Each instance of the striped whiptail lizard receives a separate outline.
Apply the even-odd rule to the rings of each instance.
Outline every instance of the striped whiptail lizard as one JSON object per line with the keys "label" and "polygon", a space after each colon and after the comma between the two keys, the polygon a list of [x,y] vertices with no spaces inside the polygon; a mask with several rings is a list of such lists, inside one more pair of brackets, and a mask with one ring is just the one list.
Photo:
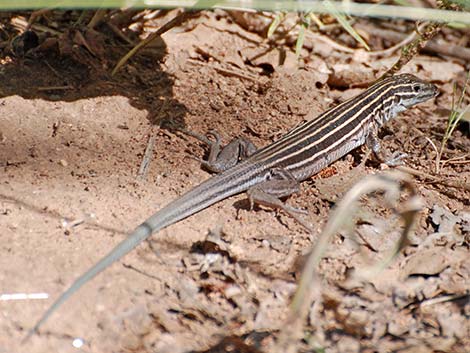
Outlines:
{"label": "striped whiptail lizard", "polygon": [[218,140],[212,145],[209,161],[203,163],[214,171],[221,172],[192,189],[157,212],[140,225],[125,239],[79,278],[54,302],[30,331],[26,339],[36,332],[51,314],[84,284],[129,252],[155,232],[192,215],[224,199],[243,192],[247,192],[251,203],[256,202],[282,208],[293,216],[298,210],[281,202],[279,198],[299,191],[299,182],[305,180],[354,149],[366,143],[377,155],[380,151],[377,133],[380,127],[399,113],[410,107],[435,97],[438,93],[437,87],[410,74],[402,74],[387,78],[375,84],[360,94],[326,111],[314,119],[291,130],[280,139],[256,151],[251,143],[242,139],[236,140],[229,144],[226,151],[231,150],[235,158],[228,162],[219,162],[218,155],[229,155],[224,150],[219,154]]}

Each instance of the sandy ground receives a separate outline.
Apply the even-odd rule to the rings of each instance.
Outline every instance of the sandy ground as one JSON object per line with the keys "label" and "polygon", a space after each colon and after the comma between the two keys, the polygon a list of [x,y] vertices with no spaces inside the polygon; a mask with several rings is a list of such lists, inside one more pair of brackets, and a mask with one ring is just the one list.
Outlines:
{"label": "sandy ground", "polygon": [[[316,230],[311,234],[281,211],[258,207],[253,213],[244,195],[233,197],[158,233],[85,286],[50,318],[37,335],[20,347],[19,341],[50,304],[75,279],[117,244],[140,222],[185,191],[210,177],[193,157],[201,158],[207,150],[201,142],[178,132],[158,126],[176,125],[201,134],[213,129],[219,132],[225,141],[244,135],[260,147],[280,137],[287,129],[313,117],[330,106],[360,91],[361,87],[337,92],[326,84],[333,74],[329,68],[341,61],[335,56],[312,55],[300,69],[289,50],[286,65],[279,67],[271,57],[265,59],[275,70],[268,75],[261,64],[249,64],[242,59],[259,49],[260,35],[246,31],[227,19],[205,13],[203,20],[165,34],[162,44],[132,61],[113,79],[108,74],[110,64],[102,65],[81,47],[82,62],[48,53],[42,60],[4,56],[1,72],[0,127],[0,269],[0,293],[47,293],[50,299],[0,301],[0,352],[182,352],[208,349],[226,335],[244,337],[265,331],[266,336],[254,338],[260,349],[275,344],[272,335],[282,328],[291,295],[295,289],[296,260],[314,245],[328,218],[332,204],[356,181],[381,169],[374,162],[357,168],[363,154],[360,150],[340,160],[322,174],[302,183],[302,192],[287,201],[310,212],[307,218]],[[374,295],[361,286],[362,300],[351,301],[355,291],[326,290],[317,319],[322,329],[312,330],[315,343],[332,352],[375,351],[408,351],[406,347],[462,353],[468,347],[468,299],[454,299],[419,309],[421,302],[445,295],[464,295],[469,283],[468,239],[470,226],[469,191],[417,178],[414,182],[424,205],[412,243],[378,281],[373,281]],[[437,107],[448,106],[451,81],[465,70],[457,62],[422,56],[406,69],[438,84],[444,92],[439,98],[407,112],[384,129],[383,147],[389,150],[402,150],[410,155],[405,165],[427,174],[433,171],[435,154],[426,137],[439,144],[447,118],[437,115]],[[375,260],[381,258],[400,236],[401,222],[377,200],[363,201],[367,204],[355,231],[365,239],[357,250],[344,234],[336,236],[319,269],[327,289],[348,277],[348,271],[364,264],[363,253]],[[458,130],[449,145],[446,159],[463,156],[470,146],[467,132]],[[448,163],[440,175],[468,183],[470,175],[468,164]],[[150,137],[155,136],[155,147],[150,167],[144,179],[137,176]],[[381,68],[360,67],[376,77],[388,64],[384,61]],[[448,70],[439,79],[433,67],[439,63]],[[79,350],[72,345],[77,337],[85,343]],[[420,265],[410,266],[409,261],[418,254]]]}

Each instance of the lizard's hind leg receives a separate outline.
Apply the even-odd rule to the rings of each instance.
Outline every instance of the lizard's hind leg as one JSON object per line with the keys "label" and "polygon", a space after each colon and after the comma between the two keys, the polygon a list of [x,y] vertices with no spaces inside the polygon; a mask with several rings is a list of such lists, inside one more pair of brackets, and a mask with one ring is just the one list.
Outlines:
{"label": "lizard's hind leg", "polygon": [[[251,141],[246,138],[242,137],[234,139],[225,146],[222,147],[220,135],[217,132],[213,131],[208,132],[207,137],[194,133],[184,132],[207,144],[210,148],[208,158],[207,160],[203,160],[196,158],[195,159],[199,161],[203,167],[212,172],[216,173],[220,173],[234,166],[240,161],[245,159],[254,153],[258,149]],[[214,139],[208,139],[209,136]]]}
{"label": "lizard's hind leg", "polygon": [[247,193],[250,204],[250,208],[252,209],[255,203],[273,208],[281,209],[297,221],[308,230],[311,231],[311,226],[300,217],[299,214],[307,214],[309,213],[305,210],[293,207],[280,200],[280,198],[289,196],[300,191],[300,184],[289,171],[281,168],[273,168],[271,171],[271,178],[263,182],[248,189]]}

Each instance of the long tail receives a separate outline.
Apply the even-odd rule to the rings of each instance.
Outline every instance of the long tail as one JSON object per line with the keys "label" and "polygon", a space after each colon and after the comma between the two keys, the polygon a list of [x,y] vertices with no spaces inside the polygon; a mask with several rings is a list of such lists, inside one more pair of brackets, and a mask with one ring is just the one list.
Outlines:
{"label": "long tail", "polygon": [[53,313],[70,297],[89,281],[112,264],[121,258],[154,233],[168,226],[192,215],[223,199],[247,190],[251,185],[256,184],[257,178],[251,173],[246,171],[242,164],[230,170],[215,176],[202,183],[196,187],[172,202],[156,213],[139,226],[126,238],[90,269],[77,279],[49,308],[29,332],[23,340],[23,343],[28,340]]}

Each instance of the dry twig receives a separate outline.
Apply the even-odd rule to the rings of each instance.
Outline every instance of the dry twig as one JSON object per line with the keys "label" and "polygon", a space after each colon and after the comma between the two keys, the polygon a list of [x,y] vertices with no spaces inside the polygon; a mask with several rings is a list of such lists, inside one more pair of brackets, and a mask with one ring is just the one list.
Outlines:
{"label": "dry twig", "polygon": [[419,36],[409,44],[403,48],[399,60],[381,77],[384,78],[390,76],[392,76],[401,70],[413,57],[417,55],[420,51],[426,44],[431,39],[438,34],[445,24],[439,23],[430,23],[426,25],[421,33],[418,32]]}
{"label": "dry twig", "polygon": [[[431,22],[431,23],[425,25],[423,31],[419,32],[419,36],[413,41],[402,49],[402,52],[398,61],[381,77],[386,77],[391,76],[400,71],[402,67],[406,64],[423,49],[430,40],[437,35],[446,24],[444,23]],[[448,0],[444,0],[438,5],[442,9],[460,11],[460,7],[454,4]]]}
{"label": "dry twig", "polygon": [[145,150],[144,154],[139,170],[137,178],[140,180],[145,180],[150,164],[153,154],[156,139],[154,134],[152,133],[151,133],[148,140],[147,146]]}
{"label": "dry twig", "polygon": [[418,177],[429,181],[433,183],[440,184],[442,185],[459,189],[463,189],[470,192],[470,183],[460,180],[452,179],[441,176],[436,176],[404,166],[398,166],[397,169],[404,172]]}
{"label": "dry twig", "polygon": [[[433,39],[426,43],[422,51],[431,54],[435,54],[449,56],[467,61],[470,61],[470,49],[465,47],[446,42],[439,39]],[[393,42],[401,42],[392,47],[398,46],[401,47],[404,43],[409,44],[405,41],[411,36],[394,30],[379,28],[377,26],[373,27],[368,25],[360,24],[358,28],[371,32],[373,31],[375,37],[381,38]],[[417,34],[415,31],[412,34],[414,40]],[[384,54],[392,48],[382,50]],[[373,52],[368,54],[375,54]]]}

